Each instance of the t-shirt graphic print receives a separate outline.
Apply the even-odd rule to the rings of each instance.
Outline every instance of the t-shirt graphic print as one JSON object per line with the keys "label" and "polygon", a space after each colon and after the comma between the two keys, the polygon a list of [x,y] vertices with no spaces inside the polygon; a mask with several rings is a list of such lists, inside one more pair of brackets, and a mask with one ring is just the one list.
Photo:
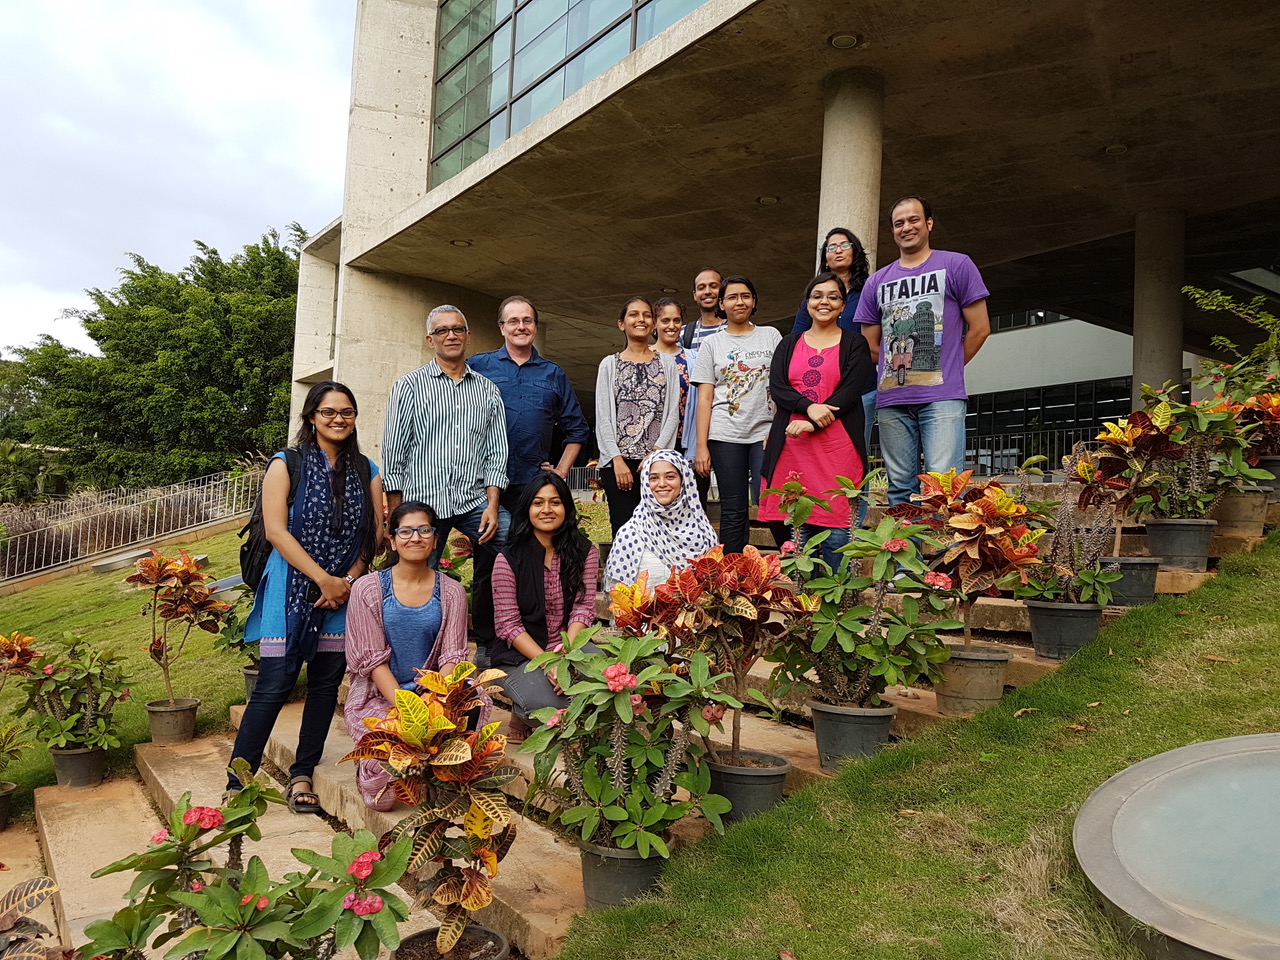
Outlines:
{"label": "t-shirt graphic print", "polygon": [[879,390],[889,391],[903,386],[935,386],[944,383],[941,361],[944,334],[943,317],[946,272],[945,268],[883,284],[878,289],[882,328],[882,356],[884,360],[878,385]]}

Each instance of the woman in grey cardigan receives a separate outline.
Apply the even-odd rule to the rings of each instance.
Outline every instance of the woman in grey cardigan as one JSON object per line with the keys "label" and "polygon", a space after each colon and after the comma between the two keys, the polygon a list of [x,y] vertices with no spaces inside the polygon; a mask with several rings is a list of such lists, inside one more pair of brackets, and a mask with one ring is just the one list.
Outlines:
{"label": "woman in grey cardigan", "polygon": [[605,357],[599,368],[596,391],[596,429],[601,481],[605,490],[613,534],[631,517],[641,498],[636,479],[640,461],[655,450],[673,446],[679,426],[679,372],[672,356],[654,351],[649,341],[654,328],[653,309],[648,299],[632,296],[621,308],[618,325],[628,340],[623,351]]}

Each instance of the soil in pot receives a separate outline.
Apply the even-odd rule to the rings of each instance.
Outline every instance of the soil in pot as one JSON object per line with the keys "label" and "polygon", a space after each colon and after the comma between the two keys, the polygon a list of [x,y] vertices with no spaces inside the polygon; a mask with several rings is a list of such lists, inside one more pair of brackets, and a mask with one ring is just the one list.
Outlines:
{"label": "soil in pot", "polygon": [[1003,695],[1005,678],[1010,654],[1008,650],[996,648],[976,648],[966,651],[962,644],[949,644],[951,659],[939,665],[946,682],[935,685],[938,712],[945,716],[970,716],[998,703]]}
{"label": "soil in pot", "polygon": [[[781,802],[785,780],[791,768],[790,762],[782,757],[764,752],[744,749],[739,752],[740,765],[732,765],[724,762],[708,761],[711,772],[711,792],[725,796],[732,804],[732,809],[722,817],[727,822],[734,822],[767,810]],[[726,747],[718,753],[727,758],[729,752]]]}
{"label": "soil in pot", "polygon": [[887,704],[876,707],[858,707],[833,705],[810,699],[807,704],[810,708],[821,769],[826,773],[834,775],[843,759],[870,756],[880,751],[889,741],[890,726],[897,711],[897,705]]}
{"label": "soil in pot", "polygon": [[1209,544],[1216,527],[1216,521],[1201,519],[1165,519],[1145,521],[1147,535],[1149,554],[1163,558],[1165,568],[1204,572],[1207,568]]}
{"label": "soil in pot", "polygon": [[453,950],[446,954],[439,953],[436,948],[436,939],[438,928],[431,928],[406,937],[393,953],[394,960],[507,960],[510,956],[510,945],[502,934],[482,926],[472,924],[467,926]]}
{"label": "soil in pot", "polygon": [[6,782],[0,782],[0,832],[6,830],[10,821],[12,805],[12,798],[13,794],[16,789],[16,783],[4,781]]}
{"label": "soil in pot", "polygon": [[1028,607],[1033,645],[1036,655],[1057,660],[1065,660],[1094,638],[1100,630],[1103,607],[1097,604],[1063,603],[1028,600],[1024,604]]}
{"label": "soil in pot", "polygon": [[634,849],[617,849],[584,842],[581,846],[581,862],[585,904],[588,910],[607,909],[621,905],[651,890],[655,885],[666,860],[655,853],[648,857],[643,857]]}
{"label": "soil in pot", "polygon": [[145,705],[148,715],[152,743],[159,745],[168,745],[188,742],[194,738],[196,714],[201,701],[193,698],[178,698],[172,705],[167,699],[150,702]]}
{"label": "soil in pot", "polygon": [[1121,579],[1112,584],[1112,605],[1125,607],[1141,605],[1153,602],[1155,598],[1155,587],[1158,570],[1163,561],[1162,557],[1108,557],[1103,559],[1104,566],[1117,565],[1122,575]]}
{"label": "soil in pot", "polygon": [[56,779],[59,786],[66,787],[93,787],[99,785],[105,777],[106,763],[106,749],[101,747],[75,747],[73,748],[50,748]]}

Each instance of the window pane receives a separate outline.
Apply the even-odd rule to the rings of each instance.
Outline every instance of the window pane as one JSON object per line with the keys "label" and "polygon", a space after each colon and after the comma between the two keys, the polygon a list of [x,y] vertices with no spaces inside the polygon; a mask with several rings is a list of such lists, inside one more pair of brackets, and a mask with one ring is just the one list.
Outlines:
{"label": "window pane", "polygon": [[567,12],[570,0],[532,0],[516,15],[516,46],[517,52],[537,37],[556,20]]}
{"label": "window pane", "polygon": [[564,68],[554,73],[524,96],[514,102],[511,111],[511,133],[514,134],[564,100]]}
{"label": "window pane", "polygon": [[552,24],[530,43],[517,51],[514,61],[513,72],[513,90],[519,92],[564,58],[567,52],[566,43],[568,20],[567,16],[563,16]]}
{"label": "window pane", "polygon": [[431,184],[438,184],[460,172],[463,168],[463,148],[460,144],[447,154],[432,163]]}
{"label": "window pane", "polygon": [[445,149],[452,145],[466,133],[468,128],[465,116],[466,100],[457,103],[444,112],[437,114],[434,125],[432,146],[433,152]]}
{"label": "window pane", "polygon": [[[630,10],[630,0],[577,0],[569,13],[568,42],[567,46],[569,50],[575,50],[594,37],[616,20]],[[629,23],[627,42],[629,47]]]}
{"label": "window pane", "polygon": [[636,46],[645,42],[698,7],[703,0],[652,0],[641,9],[637,15]]}
{"label": "window pane", "polygon": [[565,90],[566,96],[574,92],[624,57],[629,53],[630,39],[630,20],[623,22],[568,63],[566,67]]}

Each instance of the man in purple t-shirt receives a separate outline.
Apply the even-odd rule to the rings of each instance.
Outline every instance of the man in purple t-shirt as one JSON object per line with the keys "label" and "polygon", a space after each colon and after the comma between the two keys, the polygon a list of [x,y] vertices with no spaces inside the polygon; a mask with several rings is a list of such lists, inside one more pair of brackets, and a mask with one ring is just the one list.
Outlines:
{"label": "man in purple t-shirt", "polygon": [[856,313],[873,356],[880,356],[877,408],[881,450],[888,476],[890,505],[908,502],[911,494],[919,492],[918,473],[964,469],[966,396],[963,368],[977,353],[991,331],[986,305],[988,292],[974,263],[964,254],[931,249],[930,236],[934,223],[928,202],[916,196],[898,200],[891,212],[893,234],[900,258],[877,271],[864,286]]}

